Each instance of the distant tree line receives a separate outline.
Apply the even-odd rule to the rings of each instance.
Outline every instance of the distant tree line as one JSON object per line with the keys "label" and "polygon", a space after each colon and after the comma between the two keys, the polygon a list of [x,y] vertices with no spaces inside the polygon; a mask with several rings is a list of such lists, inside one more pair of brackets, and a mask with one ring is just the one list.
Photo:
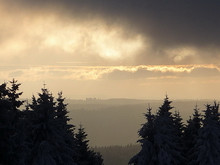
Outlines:
{"label": "distant tree line", "polygon": [[104,165],[126,165],[128,164],[128,160],[136,153],[141,149],[140,145],[136,144],[130,144],[123,146],[116,145],[112,146],[98,147],[91,148],[95,151],[100,152],[102,154]]}
{"label": "distant tree line", "polygon": [[[101,155],[90,148],[88,144],[87,135],[81,124],[75,133],[75,126],[68,123],[69,119],[67,115],[68,111],[64,102],[65,100],[62,95],[62,92],[58,93],[58,97],[55,99],[49,91],[44,87],[37,97],[33,96],[31,104],[20,99],[22,92],[18,92],[21,84],[13,79],[10,83],[10,88],[7,83],[0,84],[0,165],[103,165],[103,160]],[[23,109],[21,110],[22,105],[25,105]]]}
{"label": "distant tree line", "polygon": [[156,114],[152,114],[152,108],[149,107],[145,116],[147,121],[142,126],[138,133],[140,137],[138,141],[141,145],[141,150],[135,155],[130,159],[129,164],[138,165],[215,165],[220,164],[220,130],[219,109],[219,105],[214,101],[213,105],[209,104],[205,104],[205,109],[203,115],[199,112],[198,106],[196,106],[192,117],[190,117],[186,124],[183,124],[182,119],[179,112],[173,113],[169,111],[173,108],[171,105],[172,102],[166,97],[163,103],[159,108]]}

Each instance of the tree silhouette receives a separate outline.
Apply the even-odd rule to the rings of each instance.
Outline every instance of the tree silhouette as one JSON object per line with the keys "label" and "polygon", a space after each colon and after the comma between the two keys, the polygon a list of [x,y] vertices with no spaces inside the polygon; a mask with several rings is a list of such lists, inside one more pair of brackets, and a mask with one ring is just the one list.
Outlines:
{"label": "tree silhouette", "polygon": [[193,118],[189,117],[191,118],[188,120],[187,119],[187,124],[185,128],[184,129],[183,139],[184,141],[184,153],[187,159],[186,162],[187,165],[196,165],[196,160],[197,156],[195,156],[195,146],[198,135],[199,130],[201,127],[201,123],[202,119],[201,118],[201,114],[199,113],[199,109],[197,105],[196,105],[194,109]]}
{"label": "tree silhouette", "polygon": [[139,135],[143,138],[139,140],[142,148],[141,151],[130,160],[128,164],[141,165],[171,165],[169,164],[175,165],[179,165],[184,163],[184,158],[182,154],[182,147],[181,138],[182,134],[180,129],[182,129],[181,117],[178,113],[173,116],[170,111],[173,107],[169,104],[173,103],[166,97],[162,105],[160,106],[156,116],[151,115],[151,108],[148,109],[148,113],[146,115],[147,123],[143,124],[141,130],[140,128]]}
{"label": "tree silhouette", "polygon": [[11,87],[7,87],[7,83],[3,83],[0,87],[0,154],[2,158],[1,157],[0,163],[9,165],[12,164],[22,164],[23,160],[25,144],[24,143],[24,132],[23,130],[24,128],[20,120],[21,116],[21,112],[18,108],[25,102],[18,99],[22,94],[22,92],[18,92],[19,90],[19,86],[22,84],[18,83],[14,78],[11,82],[10,80]]}
{"label": "tree silhouette", "polygon": [[141,147],[142,147],[140,152],[132,158],[130,159],[129,164],[140,165],[148,164],[151,165],[155,164],[156,160],[156,155],[154,147],[154,143],[155,127],[154,123],[155,117],[155,116],[151,114],[152,107],[151,109],[150,107],[146,110],[148,111],[145,115],[147,122],[141,126],[143,127],[138,132],[141,139],[137,141],[140,143],[141,143]]}
{"label": "tree silhouette", "polygon": [[181,151],[181,146],[179,143],[179,138],[177,135],[177,130],[175,125],[174,124],[174,119],[171,112],[169,111],[174,107],[171,107],[171,100],[170,102],[167,96],[166,97],[162,106],[160,107],[155,120],[155,128],[156,132],[154,138],[154,146],[156,150],[157,156],[157,162],[155,162],[159,165],[171,165],[169,164],[176,165],[181,164],[184,160]]}
{"label": "tree silhouette", "polygon": [[[33,112],[32,117],[33,115],[31,130],[29,135],[32,142],[30,158],[28,161],[28,164],[39,165],[37,164],[46,165],[62,165],[60,164],[74,165],[76,164],[73,158],[74,151],[72,149],[66,142],[64,138],[64,132],[67,130],[64,130],[64,123],[58,122],[57,111],[58,108],[61,112],[61,107],[57,108],[56,104],[52,95],[47,89],[43,88],[42,93],[38,93],[39,97],[37,100],[33,96],[33,102],[30,106]],[[65,118],[65,115],[62,116]]]}
{"label": "tree silhouette", "polygon": [[77,159],[77,164],[80,165],[103,165],[103,160],[100,154],[95,152],[94,151],[89,149],[89,143],[88,145],[89,140],[87,140],[87,135],[83,128],[81,124],[79,125],[78,131],[75,136],[76,136],[76,142],[78,150],[79,156],[78,161]]}
{"label": "tree silhouette", "polygon": [[209,104],[206,105],[205,115],[204,118],[203,123],[203,127],[200,128],[198,133],[198,137],[196,142],[194,155],[197,157],[196,162],[198,164],[205,164],[214,165],[219,164],[220,160],[220,133],[219,120],[219,116],[218,109],[219,111],[219,106],[215,101],[213,106],[212,106]]}
{"label": "tree silhouette", "polygon": [[[10,82],[11,86],[7,88],[7,83],[0,84],[0,158],[0,164],[5,165],[46,165],[77,165],[77,161],[81,163],[85,162],[89,165],[102,165],[103,160],[100,154],[88,149],[87,140],[79,138],[81,134],[82,138],[87,137],[82,128],[76,136],[74,132],[75,126],[67,122],[71,119],[67,115],[68,113],[67,108],[67,104],[64,103],[65,99],[62,95],[62,92],[59,92],[56,101],[50,92],[45,87],[41,89],[41,93],[38,93],[38,97],[33,96],[31,105],[27,102],[27,104],[22,112],[19,108],[25,103],[19,99],[23,92],[18,92],[21,84],[14,79]],[[86,161],[84,161],[85,152],[83,152],[84,146],[87,154]],[[78,142],[82,139],[82,145]]]}

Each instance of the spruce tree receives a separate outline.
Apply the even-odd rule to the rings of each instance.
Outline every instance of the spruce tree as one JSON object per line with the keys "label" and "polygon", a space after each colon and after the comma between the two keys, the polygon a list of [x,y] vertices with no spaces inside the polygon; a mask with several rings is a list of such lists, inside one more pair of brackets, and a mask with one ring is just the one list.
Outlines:
{"label": "spruce tree", "polygon": [[17,80],[13,79],[14,80],[10,81],[11,87],[8,87],[8,99],[11,105],[10,111],[12,121],[11,121],[13,129],[14,129],[14,136],[12,136],[14,144],[13,145],[13,151],[14,163],[21,165],[23,165],[26,157],[26,152],[27,150],[25,142],[25,135],[26,137],[25,126],[23,120],[23,113],[19,108],[23,105],[24,101],[22,101],[21,102],[20,97],[23,93],[24,92],[18,92],[21,84]]}
{"label": "spruce tree", "polygon": [[181,138],[177,135],[179,131],[175,128],[177,128],[174,122],[174,119],[171,112],[170,111],[173,107],[169,104],[173,103],[169,100],[167,96],[166,97],[163,104],[159,109],[159,110],[155,119],[155,130],[156,130],[154,138],[154,145],[156,152],[157,157],[156,160],[156,164],[161,165],[181,165],[184,163],[184,159],[181,150],[182,152],[181,144],[179,143],[180,139]]}
{"label": "spruce tree", "polygon": [[189,165],[196,165],[196,160],[197,156],[195,154],[195,146],[198,135],[198,132],[201,127],[201,122],[202,120],[200,112],[199,114],[199,109],[197,105],[196,105],[194,109],[193,118],[189,117],[191,118],[188,120],[187,119],[187,124],[185,128],[184,129],[183,139],[184,141],[184,153],[187,159],[186,160],[186,164]]}
{"label": "spruce tree", "polygon": [[6,83],[2,83],[4,84],[0,85],[0,156],[1,154],[0,164],[12,164],[10,158],[10,156],[12,152],[12,139],[10,138],[13,133],[13,129],[10,120],[11,122],[11,117],[9,109],[10,109],[10,102],[8,101],[7,94],[8,92],[6,87]]}
{"label": "spruce tree", "polygon": [[146,123],[142,125],[142,127],[139,131],[139,133],[138,131],[140,137],[144,139],[146,139],[146,138],[151,142],[153,142],[154,133],[155,133],[154,123],[155,115],[154,115],[151,113],[152,109],[150,106],[147,110],[147,113],[145,115],[147,121]]}
{"label": "spruce tree", "polygon": [[141,151],[130,160],[128,164],[141,165],[182,165],[184,162],[184,157],[182,153],[183,149],[182,148],[182,131],[183,127],[182,123],[182,119],[179,113],[177,113],[173,116],[170,110],[174,107],[170,107],[172,102],[168,99],[167,95],[163,103],[155,116],[151,114],[151,108],[148,109],[148,113],[146,115],[147,122],[142,127],[139,132],[139,136],[141,136],[140,142],[142,147]]}
{"label": "spruce tree", "polygon": [[[19,88],[21,84],[22,83],[17,83],[17,80],[13,79],[14,80],[10,81],[11,85],[12,86],[8,88],[8,98],[11,103],[11,110],[14,111],[18,112],[20,110],[18,109],[24,102],[25,101],[18,100],[20,96],[21,96],[23,92],[18,92]],[[15,121],[16,123],[16,120]]]}
{"label": "spruce tree", "polygon": [[70,119],[67,115],[69,112],[67,110],[67,104],[64,103],[65,99],[64,97],[63,99],[62,92],[59,92],[58,94],[57,103],[56,110],[55,114],[56,112],[56,117],[57,121],[66,132],[68,134],[72,137],[71,138],[74,136],[74,132],[75,126],[71,124],[67,123],[71,120]]}
{"label": "spruce tree", "polygon": [[184,127],[184,125],[182,121],[184,119],[182,119],[179,111],[175,111],[175,113],[173,115],[174,118],[173,119],[174,125],[176,129],[177,136],[181,139],[182,139]]}
{"label": "spruce tree", "polygon": [[87,135],[83,128],[81,124],[79,125],[78,131],[75,136],[76,138],[76,142],[78,150],[79,156],[77,161],[77,165],[103,165],[103,160],[101,155],[92,150],[90,150],[88,142],[90,141],[88,140],[87,139]]}
{"label": "spruce tree", "polygon": [[186,156],[185,158],[184,149],[184,145],[185,147],[183,137],[184,125],[182,120],[183,120],[181,116],[179,111],[175,111],[173,115],[173,121],[176,131],[175,130],[175,135],[177,138],[177,142],[176,142],[179,147],[179,151],[181,152],[182,158],[181,163],[183,164],[184,161],[185,163]]}
{"label": "spruce tree", "polygon": [[196,163],[200,165],[206,165],[206,164],[210,165],[214,165],[219,164],[220,160],[220,135],[219,120],[219,116],[218,109],[219,111],[219,106],[215,101],[213,106],[212,106],[209,104],[206,105],[205,115],[204,118],[203,122],[203,126],[199,131],[198,136],[195,147],[195,156],[197,156]]}
{"label": "spruce tree", "polygon": [[152,107],[151,109],[150,107],[146,110],[148,111],[145,115],[147,122],[144,124],[142,126],[138,133],[141,138],[138,142],[141,143],[141,149],[139,153],[130,159],[129,164],[140,165],[151,165],[155,164],[156,160],[155,150],[153,145],[154,143],[155,128],[154,123],[155,116],[151,114]]}
{"label": "spruce tree", "polygon": [[[77,160],[78,155],[79,156],[77,152],[78,151],[77,148],[76,141],[74,133],[75,127],[74,125],[68,123],[70,119],[67,115],[68,113],[67,108],[67,104],[64,103],[65,99],[62,95],[62,92],[59,92],[58,95],[56,109],[56,119],[59,124],[59,132],[63,137],[64,142],[69,146],[68,151],[68,155],[75,160]],[[67,151],[63,151],[64,153]],[[65,149],[67,149],[66,147]]]}
{"label": "spruce tree", "polygon": [[52,95],[47,89],[43,88],[41,93],[38,94],[40,98],[36,99],[33,96],[33,102],[30,106],[32,113],[30,116],[33,116],[32,121],[30,128],[29,135],[29,139],[32,143],[30,156],[27,164],[38,165],[64,165],[62,164],[71,165],[76,165],[75,161],[72,154],[73,153],[72,149],[66,142],[63,135],[64,135],[63,124],[58,123],[57,113],[57,109],[56,104]]}
{"label": "spruce tree", "polygon": [[19,90],[19,86],[22,84],[18,83],[14,78],[11,82],[10,80],[11,87],[7,87],[7,83],[3,83],[0,87],[0,151],[2,159],[1,158],[0,163],[9,165],[12,164],[23,164],[23,158],[25,157],[24,148],[25,150],[24,136],[24,132],[23,130],[24,128],[21,121],[21,112],[18,108],[22,105],[24,101],[19,100],[19,98],[22,94],[22,92],[18,92]]}

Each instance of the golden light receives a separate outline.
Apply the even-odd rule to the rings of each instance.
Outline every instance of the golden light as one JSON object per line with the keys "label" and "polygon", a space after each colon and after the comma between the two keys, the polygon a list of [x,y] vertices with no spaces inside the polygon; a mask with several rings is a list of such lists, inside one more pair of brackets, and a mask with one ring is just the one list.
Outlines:
{"label": "golden light", "polygon": [[10,54],[14,56],[21,54],[31,56],[28,51],[33,49],[35,50],[39,50],[38,55],[44,54],[44,51],[48,49],[55,53],[56,50],[61,50],[61,57],[65,53],[70,53],[74,57],[75,54],[90,55],[96,55],[106,59],[116,59],[131,57],[144,48],[144,41],[141,35],[137,34],[128,37],[124,37],[124,29],[118,25],[114,25],[110,26],[106,25],[105,21],[97,18],[85,21],[74,20],[74,18],[65,18],[65,20],[60,19],[59,15],[48,13],[41,14],[35,11],[21,11],[16,14],[8,12],[6,8],[2,7],[0,13],[4,13],[5,17],[0,20],[0,28],[4,30],[0,32],[7,36],[4,41],[0,45],[1,50],[0,55]]}
{"label": "golden light", "polygon": [[117,28],[110,29],[110,31],[106,30],[106,28],[101,28],[96,32],[95,30],[92,34],[92,40],[94,44],[94,48],[100,56],[106,58],[111,59],[115,59],[126,58],[131,57],[131,56],[136,54],[137,52],[141,50],[145,47],[143,38],[139,35],[134,36],[133,38],[125,39],[123,36],[123,29]]}

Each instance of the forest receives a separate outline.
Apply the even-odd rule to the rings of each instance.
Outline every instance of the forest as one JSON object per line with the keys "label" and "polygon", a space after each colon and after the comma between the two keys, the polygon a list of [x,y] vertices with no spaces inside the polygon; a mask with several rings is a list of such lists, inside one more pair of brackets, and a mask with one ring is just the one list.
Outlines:
{"label": "forest", "polygon": [[188,120],[186,125],[182,124],[182,119],[179,112],[176,111],[173,115],[170,111],[173,107],[171,105],[172,101],[169,101],[167,95],[163,103],[159,108],[156,114],[152,114],[151,111],[152,110],[149,106],[148,111],[145,115],[147,122],[144,124],[142,126],[138,133],[140,137],[139,142],[141,145],[141,150],[134,156],[130,159],[129,164],[140,165],[148,164],[169,165],[181,165],[179,164],[194,165],[196,164],[201,165],[210,165],[219,164],[220,160],[220,134],[219,109],[219,105],[215,100],[213,104],[206,104],[205,106],[206,108],[203,115],[200,114],[196,105],[193,116]]}
{"label": "forest", "polygon": [[135,145],[131,144],[124,146],[113,146],[91,147],[83,123],[79,125],[77,129],[68,115],[67,105],[66,101],[61,92],[59,92],[56,98],[44,86],[35,98],[33,95],[31,101],[21,100],[22,92],[19,92],[20,83],[13,79],[7,83],[0,84],[0,153],[1,157],[0,162],[1,165],[73,165],[111,165],[109,164],[120,165],[128,164],[137,165],[204,165],[215,165],[220,163],[220,132],[219,105],[215,100],[212,104],[206,103],[202,112],[196,104],[193,113],[184,123],[180,113],[178,110],[173,111],[172,101],[166,96],[161,104],[154,113],[150,104],[148,105],[147,110],[144,115],[145,121],[140,127],[137,133],[139,139]]}
{"label": "forest", "polygon": [[25,102],[19,99],[22,94],[19,90],[20,83],[13,79],[14,80],[10,81],[11,86],[7,88],[7,83],[0,84],[0,153],[1,157],[0,162],[1,165],[103,165],[103,160],[100,154],[90,149],[88,144],[87,135],[81,124],[75,133],[75,126],[68,123],[69,119],[67,115],[67,111],[62,92],[59,92],[56,100],[46,88],[42,88],[41,92],[38,95],[38,97],[33,96],[31,104],[26,101],[25,109],[21,110],[19,109]]}

